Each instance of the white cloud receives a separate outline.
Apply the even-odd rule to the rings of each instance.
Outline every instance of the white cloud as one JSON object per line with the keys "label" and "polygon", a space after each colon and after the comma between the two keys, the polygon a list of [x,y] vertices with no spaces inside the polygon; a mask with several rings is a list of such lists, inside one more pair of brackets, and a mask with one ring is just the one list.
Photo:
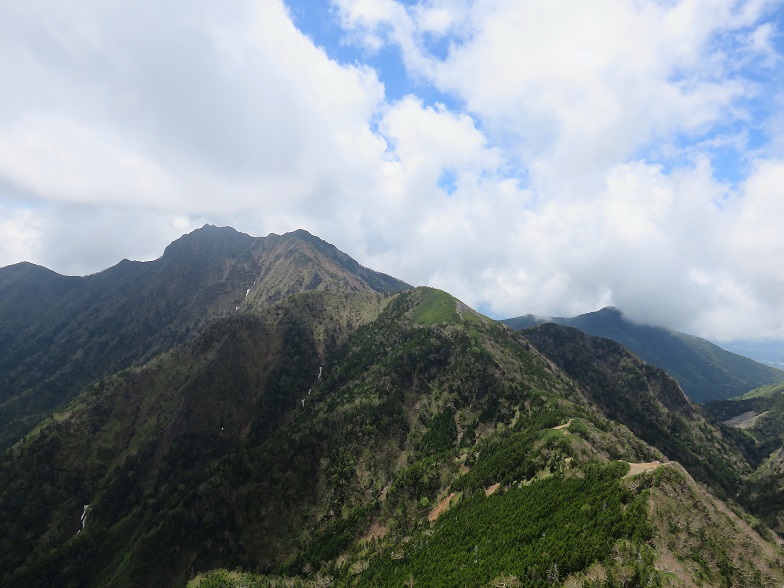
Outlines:
{"label": "white cloud", "polygon": [[733,250],[745,260],[746,267],[769,275],[773,274],[784,280],[784,265],[778,264],[771,267],[760,267],[784,250],[784,233],[781,229],[784,225],[784,160],[760,160],[742,186],[740,195],[729,204],[729,211],[734,217],[733,233],[730,238]]}
{"label": "white cloud", "polygon": [[[633,318],[690,329],[717,337],[771,334],[764,317],[751,326],[745,317],[783,314],[779,308],[754,306],[768,293],[777,292],[784,279],[763,267],[750,276],[748,257],[760,258],[762,267],[774,264],[780,240],[771,236],[781,225],[758,211],[773,209],[775,174],[764,162],[765,151],[746,151],[745,157],[759,161],[750,179],[736,191],[715,178],[708,154],[718,148],[744,150],[750,133],[738,128],[752,120],[751,102],[761,98],[761,84],[742,69],[756,60],[768,69],[780,60],[773,44],[775,24],[760,21],[770,9],[769,3],[690,0],[669,3],[604,1],[555,4],[541,1],[428,2],[411,7],[389,1],[370,18],[356,8],[367,3],[340,0],[345,25],[355,33],[365,32],[399,45],[409,70],[462,100],[483,129],[485,146],[503,145],[507,165],[520,164],[525,171],[526,189],[517,189],[503,207],[482,193],[473,198],[472,204],[491,203],[493,221],[484,226],[476,217],[469,222],[451,207],[427,224],[441,227],[438,241],[449,245],[455,257],[470,256],[481,272],[440,268],[430,275],[502,316],[534,311],[541,314],[586,312],[609,302],[620,306]],[[428,34],[442,37],[450,45],[447,55],[430,54]],[[472,253],[478,242],[486,255]],[[484,182],[484,191],[501,177]]]}
{"label": "white cloud", "polygon": [[37,257],[41,248],[41,221],[32,210],[0,206],[0,234],[4,244],[0,251],[0,267],[13,264],[28,259]]}
{"label": "white cloud", "polygon": [[[159,201],[187,200],[176,204],[212,213],[216,193],[235,188],[238,181],[249,188],[247,197],[223,201],[220,205],[247,204],[249,195],[265,197],[278,186],[302,198],[324,174],[338,174],[349,160],[383,147],[368,129],[368,122],[384,93],[373,72],[359,67],[342,67],[331,61],[294,28],[280,2],[237,3],[218,9],[208,5],[168,5],[159,11],[135,10],[135,3],[117,3],[109,16],[99,3],[82,3],[81,22],[71,16],[57,32],[34,30],[64,55],[55,64],[26,37],[13,46],[27,54],[33,70],[38,70],[39,87],[25,90],[32,95],[54,93],[54,98],[32,106],[6,110],[0,117],[3,148],[0,152],[0,168],[9,182],[64,199],[95,201],[115,197],[129,203],[129,194],[143,192],[147,183]],[[67,71],[87,69],[94,60],[99,63],[87,85]],[[29,22],[41,17],[48,8],[40,5],[25,16]],[[19,75],[6,76],[9,91]],[[52,185],[56,177],[66,177],[64,185]],[[291,185],[293,175],[299,176],[299,185]]]}
{"label": "white cloud", "polygon": [[154,207],[159,203],[169,205],[178,195],[167,172],[161,165],[119,140],[111,132],[64,117],[34,117],[30,116],[8,123],[0,137],[0,175],[23,190],[30,198],[73,203],[96,202],[134,202]]}
{"label": "white cloud", "polygon": [[[339,1],[347,25],[363,31],[393,30],[388,39],[399,44],[406,56],[406,63],[417,75],[426,75],[443,90],[464,98],[470,111],[479,117],[495,138],[512,134],[512,147],[541,183],[563,182],[572,179],[580,183],[604,168],[655,142],[671,141],[679,134],[701,134],[721,117],[741,115],[735,111],[739,99],[753,95],[755,86],[726,72],[732,60],[718,41],[720,36],[753,24],[763,8],[753,3],[730,3],[712,0],[688,0],[672,3],[602,1],[598,2],[486,1],[456,6],[452,3],[428,3],[428,10],[449,12],[452,23],[462,23],[459,30],[453,32],[454,46],[445,60],[429,54],[420,27],[401,4],[385,1],[386,10],[377,12],[374,19],[360,18],[356,6],[366,6],[366,2]],[[770,46],[760,42],[759,51],[768,51]],[[566,190],[574,192],[575,184],[566,184]]]}

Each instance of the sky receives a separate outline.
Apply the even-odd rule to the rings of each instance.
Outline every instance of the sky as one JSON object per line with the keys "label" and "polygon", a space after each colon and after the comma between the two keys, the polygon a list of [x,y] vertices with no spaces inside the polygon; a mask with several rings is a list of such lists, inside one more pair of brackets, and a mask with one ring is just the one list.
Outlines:
{"label": "sky", "polygon": [[559,0],[231,0],[72,0],[68,2],[0,0],[0,267],[27,260],[68,275],[92,274],[125,259],[149,260],[159,257],[168,243],[203,224],[228,225],[257,237],[304,227],[368,266],[416,285],[440,287],[495,319],[527,314],[571,316],[614,304],[632,320],[674,328],[714,340],[784,338],[784,0]]}

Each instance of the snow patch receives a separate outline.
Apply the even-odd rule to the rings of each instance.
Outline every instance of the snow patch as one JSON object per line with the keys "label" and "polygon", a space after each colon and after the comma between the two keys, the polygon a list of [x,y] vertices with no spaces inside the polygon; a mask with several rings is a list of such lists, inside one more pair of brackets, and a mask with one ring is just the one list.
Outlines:
{"label": "snow patch", "polygon": [[77,533],[77,535],[84,529],[85,525],[86,518],[89,507],[89,504],[85,505],[83,505],[83,512],[81,516],[81,528]]}

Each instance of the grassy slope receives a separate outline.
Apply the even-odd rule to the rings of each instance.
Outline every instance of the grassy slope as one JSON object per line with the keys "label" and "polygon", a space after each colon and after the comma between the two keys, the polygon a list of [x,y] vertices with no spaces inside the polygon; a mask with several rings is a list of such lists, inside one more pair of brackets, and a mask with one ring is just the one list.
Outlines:
{"label": "grassy slope", "polygon": [[486,319],[444,291],[424,287],[419,289],[422,294],[422,298],[412,313],[411,322],[415,324],[459,323],[463,321],[474,322],[480,322]]}
{"label": "grassy slope", "polygon": [[742,399],[769,398],[778,396],[784,392],[784,382],[779,384],[773,384],[757,388],[748,392],[739,398]]}

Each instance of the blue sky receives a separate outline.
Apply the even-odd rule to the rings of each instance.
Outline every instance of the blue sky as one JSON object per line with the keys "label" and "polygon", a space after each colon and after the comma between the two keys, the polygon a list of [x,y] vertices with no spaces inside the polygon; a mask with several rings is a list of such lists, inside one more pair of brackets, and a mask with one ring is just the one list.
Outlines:
{"label": "blue sky", "polygon": [[367,265],[413,283],[440,287],[496,318],[524,314],[573,315],[613,304],[637,321],[668,326],[716,340],[784,338],[784,125],[784,29],[782,0],[567,1],[523,0],[330,0],[240,0],[219,5],[202,0],[141,4],[129,1],[80,0],[65,7],[41,2],[5,3],[0,14],[0,266],[27,259],[68,275],[100,271],[123,258],[154,259],[174,238],[207,222],[258,235],[304,228],[324,238]]}
{"label": "blue sky", "polygon": [[[732,65],[732,74],[758,85],[757,92],[736,104],[744,111],[744,116],[719,122],[698,135],[688,134],[678,138],[677,143],[683,151],[701,141],[713,165],[715,178],[733,184],[741,182],[749,174],[750,154],[767,148],[772,140],[766,122],[779,114],[780,106],[770,99],[784,87],[784,77],[781,63],[772,63],[771,54],[762,54]],[[342,26],[340,3],[316,3],[300,0],[286,0],[294,24],[318,46],[323,48],[330,58],[344,64],[364,64],[372,67],[385,87],[387,101],[396,101],[407,95],[414,95],[425,105],[443,104],[453,110],[465,108],[465,103],[454,93],[441,91],[437,86],[415,73],[410,76],[403,61],[401,48],[393,42],[372,49],[365,46]],[[742,53],[747,42],[745,37],[761,26],[769,26],[771,31],[767,40],[771,53],[784,56],[784,37],[781,30],[782,8],[772,4],[763,13],[765,18],[739,29],[743,34],[729,35],[720,32],[709,42],[715,49],[729,55]],[[448,58],[450,45],[460,41],[460,37],[425,35],[421,43],[434,58],[444,60]],[[637,151],[636,155],[642,158],[658,160],[668,168],[683,164],[683,152],[672,158],[658,153],[655,144]],[[406,1],[397,3],[409,10],[439,3]],[[388,33],[388,26],[380,25],[378,29],[381,36]],[[454,172],[448,169],[445,173],[448,183]],[[482,119],[472,112],[478,126]],[[735,142],[727,144],[731,137]]]}
{"label": "blue sky", "polygon": [[[293,23],[318,46],[323,47],[330,58],[344,64],[362,63],[372,67],[385,87],[386,100],[396,101],[407,95],[416,95],[422,102],[431,106],[440,103],[447,105],[451,108],[459,107],[456,97],[438,90],[434,85],[415,75],[409,76],[403,62],[400,48],[393,44],[387,44],[377,49],[370,49],[355,42],[341,26],[340,12],[335,5],[327,2],[311,2],[299,0],[289,0],[285,3],[289,8]],[[449,44],[445,38],[428,43],[428,49],[435,52],[436,56],[443,56]],[[416,6],[416,2],[400,2],[405,6]]]}
{"label": "blue sky", "polygon": [[[730,118],[710,126],[701,133],[689,133],[676,138],[677,153],[671,155],[659,153],[657,144],[643,146],[634,155],[642,159],[657,161],[669,170],[684,164],[688,156],[683,153],[701,144],[703,153],[709,157],[716,180],[736,186],[749,175],[754,153],[765,150],[775,138],[770,136],[767,123],[770,118],[778,116],[779,106],[772,97],[784,87],[781,63],[773,63],[770,54],[744,60],[733,67],[733,74],[758,85],[757,92],[736,104],[745,111],[742,117]],[[418,74],[409,75],[399,46],[393,42],[372,49],[365,46],[342,26],[340,4],[315,3],[299,0],[286,0],[294,24],[318,46],[323,48],[330,58],[343,64],[363,64],[373,68],[384,87],[386,99],[392,102],[413,94],[425,105],[443,104],[451,110],[465,109],[466,105],[456,93],[443,91]],[[783,55],[784,37],[781,31],[781,8],[772,5],[764,12],[765,18],[739,30],[746,34],[753,34],[755,27],[769,25],[771,30],[768,41],[771,53]],[[450,45],[460,41],[460,37],[425,35],[421,43],[434,58],[444,60],[448,58]],[[718,50],[730,55],[744,52],[745,35],[727,35],[719,32],[710,42]],[[455,169],[445,169],[437,185],[450,194],[455,188]],[[413,11],[419,6],[438,4],[407,1],[398,4]],[[476,126],[481,126],[481,117],[472,112]],[[381,35],[388,34],[388,27],[381,25],[379,29]],[[517,169],[515,175],[525,176],[525,169]]]}

